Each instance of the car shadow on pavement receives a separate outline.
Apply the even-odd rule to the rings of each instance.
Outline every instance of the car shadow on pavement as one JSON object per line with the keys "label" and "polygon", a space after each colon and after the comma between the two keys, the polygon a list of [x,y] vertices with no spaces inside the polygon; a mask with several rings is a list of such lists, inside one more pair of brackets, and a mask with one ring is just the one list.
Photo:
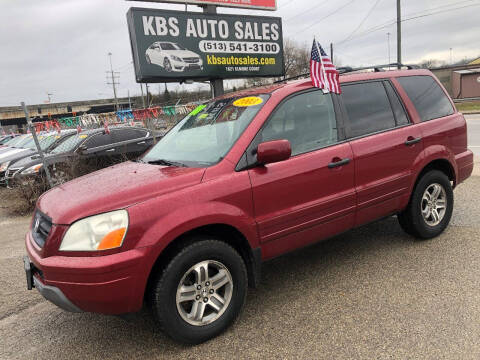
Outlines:
{"label": "car shadow on pavement", "polygon": [[[156,327],[148,311],[144,310],[125,319],[119,317],[85,313],[75,314],[63,312],[50,304],[44,304],[48,312],[33,325],[39,329],[29,329],[30,341],[42,343],[45,350],[45,338],[53,342],[47,346],[54,347],[61,342],[63,351],[72,351],[80,357],[86,353],[114,357],[121,354],[123,358],[135,357],[139,358],[163,355],[162,357],[185,355],[192,358],[206,346],[220,347],[226,344],[236,344],[242,340],[248,343],[274,330],[280,320],[283,324],[283,331],[288,331],[284,326],[314,326],[320,334],[325,331],[315,317],[321,318],[336,311],[337,296],[341,301],[351,287],[353,279],[365,273],[365,277],[369,277],[369,271],[377,272],[379,268],[385,268],[385,264],[382,260],[386,253],[396,253],[399,249],[416,246],[400,228],[395,217],[390,217],[307,247],[265,263],[262,269],[262,280],[258,289],[250,289],[244,310],[236,324],[216,339],[195,347],[190,347],[173,342]],[[312,303],[320,304],[316,308],[307,310]],[[282,320],[279,315],[296,320]]]}

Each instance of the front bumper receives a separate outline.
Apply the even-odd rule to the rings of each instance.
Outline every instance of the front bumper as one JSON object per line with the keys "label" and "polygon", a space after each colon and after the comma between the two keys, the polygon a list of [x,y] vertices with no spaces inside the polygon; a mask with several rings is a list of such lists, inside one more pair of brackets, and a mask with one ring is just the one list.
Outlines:
{"label": "front bumper", "polygon": [[66,311],[82,311],[109,314],[121,314],[139,311],[143,304],[143,296],[148,275],[141,263],[148,255],[149,248],[135,249],[110,255],[90,257],[79,257],[53,256],[42,258],[37,254],[40,250],[32,240],[31,231],[26,235],[26,248],[29,260],[33,265],[33,284],[45,298]]}

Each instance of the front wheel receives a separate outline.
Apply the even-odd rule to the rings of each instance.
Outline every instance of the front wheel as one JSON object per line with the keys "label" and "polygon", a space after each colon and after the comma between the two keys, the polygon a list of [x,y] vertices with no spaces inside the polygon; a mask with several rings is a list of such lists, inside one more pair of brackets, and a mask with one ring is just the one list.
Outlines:
{"label": "front wheel", "polygon": [[165,67],[166,71],[171,72],[172,70],[172,66],[170,60],[167,58],[165,58],[164,61],[164,69]]}
{"label": "front wheel", "polygon": [[244,304],[247,292],[247,273],[243,259],[232,247],[222,241],[200,238],[196,238],[192,244],[185,247],[177,254],[154,280],[149,294],[150,306],[154,315],[165,332],[175,340],[185,343],[198,344],[216,336],[225,330],[238,316]]}
{"label": "front wheel", "polygon": [[453,209],[454,199],[452,187],[449,179],[443,172],[436,170],[432,170],[422,176],[415,188],[408,206],[402,213],[398,214],[398,219],[401,226],[406,232],[415,237],[421,239],[427,239],[435,237],[442,233],[449,223],[452,215]]}

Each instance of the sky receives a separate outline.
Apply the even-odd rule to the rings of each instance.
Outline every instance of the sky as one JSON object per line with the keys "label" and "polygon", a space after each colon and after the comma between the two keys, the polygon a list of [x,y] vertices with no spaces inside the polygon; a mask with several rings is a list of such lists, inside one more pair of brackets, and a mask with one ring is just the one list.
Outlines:
{"label": "sky", "polygon": [[[126,16],[127,9],[135,6],[181,10],[185,10],[185,5],[165,4],[119,0],[0,0],[0,106],[17,106],[24,100],[28,105],[46,102],[49,93],[52,102],[73,101],[113,97],[112,86],[107,84],[106,72],[110,67],[108,53],[112,53],[113,70],[120,72],[118,95],[123,97],[140,94],[140,86],[135,82]],[[223,8],[219,9],[219,13],[277,16],[282,18],[284,38],[292,39],[308,47],[315,36],[326,49],[333,43],[335,56],[342,64],[355,66],[388,63],[388,41],[390,37],[390,56],[392,63],[396,58],[396,0],[277,0],[278,10],[274,12],[254,10]],[[480,0],[402,0],[402,19],[408,19],[402,23],[403,63],[414,63],[429,59],[439,59],[447,62],[480,56]],[[169,89],[194,89],[207,86],[202,84],[181,85],[169,83]],[[189,5],[188,11],[202,11],[198,6]],[[161,87],[153,84],[150,92],[157,93]]]}

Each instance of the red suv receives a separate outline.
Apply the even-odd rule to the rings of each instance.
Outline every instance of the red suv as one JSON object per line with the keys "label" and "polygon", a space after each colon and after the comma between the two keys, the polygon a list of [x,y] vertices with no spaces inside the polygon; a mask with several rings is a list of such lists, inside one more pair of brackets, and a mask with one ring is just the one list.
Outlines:
{"label": "red suv", "polygon": [[341,76],[342,95],[326,94],[311,85],[310,80],[300,80],[227,95],[197,107],[137,162],[126,162],[55,187],[40,198],[26,240],[25,266],[29,288],[36,287],[44,297],[65,310],[119,314],[139,311],[146,302],[165,332],[178,341],[196,344],[218,335],[238,316],[245,301],[248,285],[255,286],[259,283],[261,262],[348,230],[390,215],[397,215],[401,227],[415,238],[426,239],[439,235],[449,223],[453,207],[453,188],[469,176],[473,168],[473,153],[467,149],[467,124],[435,77],[428,70],[397,70],[380,72],[355,73]]}

